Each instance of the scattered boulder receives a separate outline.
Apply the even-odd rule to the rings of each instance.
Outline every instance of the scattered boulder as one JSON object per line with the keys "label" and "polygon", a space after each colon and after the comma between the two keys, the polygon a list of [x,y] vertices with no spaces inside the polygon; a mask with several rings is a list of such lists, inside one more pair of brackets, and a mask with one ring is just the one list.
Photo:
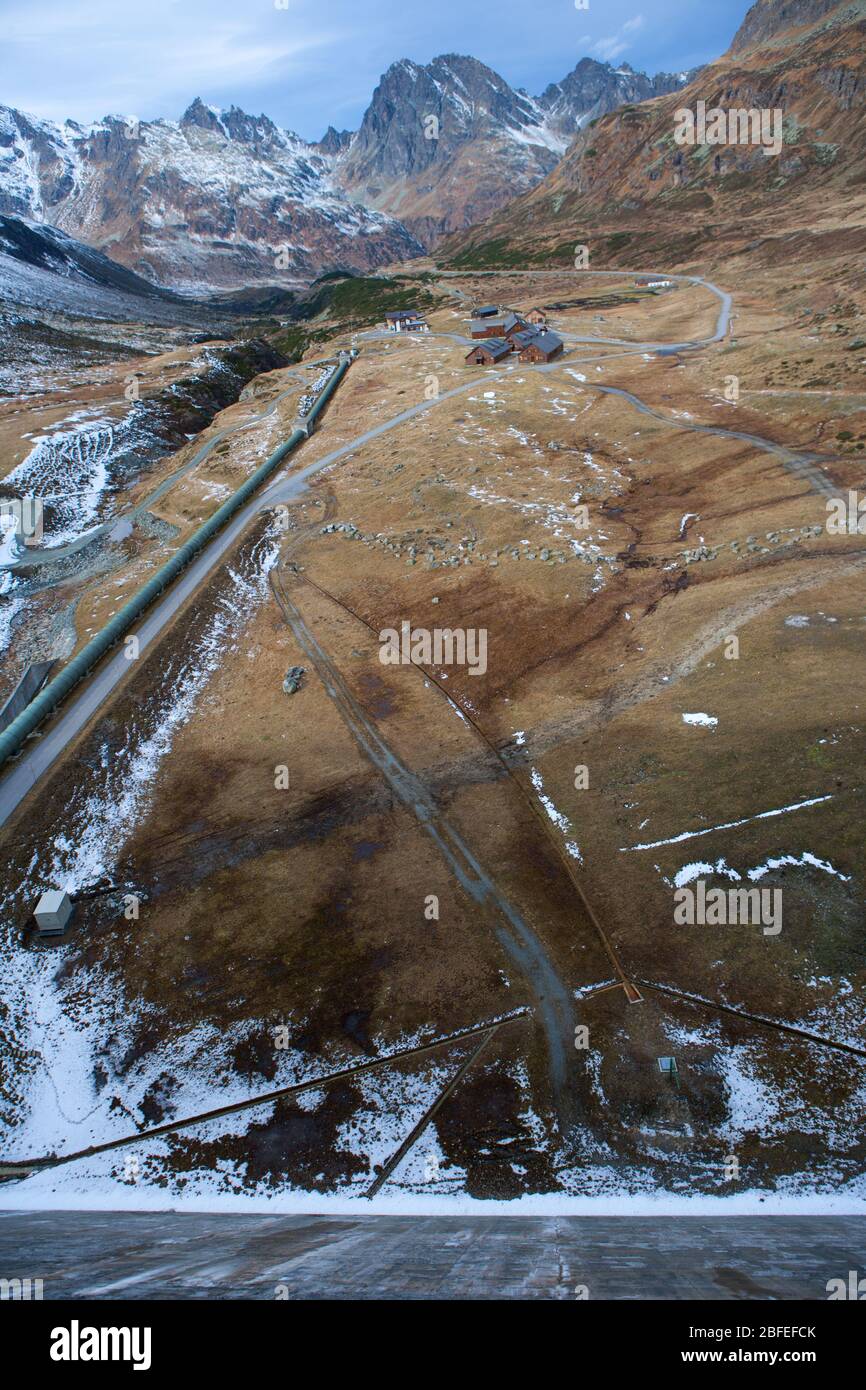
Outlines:
{"label": "scattered boulder", "polygon": [[286,694],[291,695],[297,692],[301,684],[302,679],[305,674],[305,668],[294,666],[288,670],[283,682],[283,689]]}

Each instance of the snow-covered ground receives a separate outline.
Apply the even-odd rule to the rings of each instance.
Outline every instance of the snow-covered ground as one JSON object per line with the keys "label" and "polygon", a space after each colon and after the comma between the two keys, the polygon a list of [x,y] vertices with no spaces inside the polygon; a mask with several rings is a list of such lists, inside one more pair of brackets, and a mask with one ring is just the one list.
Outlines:
{"label": "snow-covered ground", "polygon": [[136,431],[133,408],[124,419],[113,419],[95,410],[79,409],[34,439],[29,454],[6,476],[4,483],[25,495],[39,498],[50,505],[46,510],[46,520],[50,519],[50,530],[44,534],[44,545],[59,545],[76,538],[99,520],[110,484],[110,466],[113,456],[132,447]]}
{"label": "snow-covered ground", "polygon": [[[92,972],[84,994],[58,980],[67,948],[62,945],[50,953],[22,950],[8,924],[14,901],[34,904],[48,886],[77,890],[111,876],[129,836],[146,815],[156,776],[177,734],[196,709],[225,656],[241,643],[246,626],[268,591],[268,575],[278,556],[277,540],[267,537],[259,542],[249,576],[231,567],[223,595],[199,638],[186,653],[180,666],[165,673],[165,698],[142,710],[137,724],[128,729],[124,746],[110,755],[107,748],[86,792],[74,789],[64,816],[64,828],[42,852],[35,851],[21,882],[6,885],[0,911],[7,941],[0,995],[6,1014],[7,1038],[14,1036],[23,1059],[9,1085],[18,1089],[2,1118],[7,1143],[32,1151],[73,1149],[128,1132],[129,1117],[100,1097],[93,1066],[113,1021],[122,1016],[125,1028],[146,1010],[140,1002],[126,1007],[115,986]],[[227,1038],[200,1030],[173,1044],[183,1082],[177,1105],[193,1112],[217,1103],[213,1089],[196,1078],[210,1075],[214,1051],[228,1046]],[[157,1059],[124,1078],[133,1106],[155,1082],[163,1064]]]}
{"label": "snow-covered ground", "polygon": [[[779,1215],[866,1215],[866,1183],[850,1183],[846,1191],[803,1193],[782,1182],[776,1192],[755,1188],[717,1195],[629,1189],[620,1171],[601,1164],[580,1166],[581,1193],[565,1192],[525,1195],[504,1200],[475,1199],[463,1192],[419,1191],[416,1183],[387,1185],[370,1201],[360,1191],[328,1193],[283,1189],[252,1193],[233,1190],[230,1181],[220,1185],[215,1174],[197,1175],[170,1189],[139,1182],[116,1154],[105,1154],[4,1187],[3,1204],[7,1210],[109,1210],[149,1211],[259,1212],[279,1214],[326,1214],[499,1215],[563,1214],[628,1217],[661,1215],[726,1216],[742,1214]],[[168,1153],[165,1140],[153,1140],[137,1150],[139,1165]],[[438,1149],[422,1140],[421,1163],[433,1165]]]}

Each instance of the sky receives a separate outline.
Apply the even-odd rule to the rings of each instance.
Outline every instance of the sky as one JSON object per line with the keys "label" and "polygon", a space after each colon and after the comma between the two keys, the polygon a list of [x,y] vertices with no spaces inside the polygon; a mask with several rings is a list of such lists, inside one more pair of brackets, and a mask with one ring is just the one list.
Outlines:
{"label": "sky", "polygon": [[196,95],[216,106],[237,105],[254,114],[263,113],[309,140],[319,139],[328,125],[356,129],[382,72],[403,56],[424,64],[440,53],[469,53],[533,95],[566,75],[583,55],[648,71],[677,71],[707,61],[725,51],[749,4],[744,0],[543,0],[268,0],[0,0],[0,102],[55,121],[70,118],[86,123],[110,113],[142,119],[177,119]]}

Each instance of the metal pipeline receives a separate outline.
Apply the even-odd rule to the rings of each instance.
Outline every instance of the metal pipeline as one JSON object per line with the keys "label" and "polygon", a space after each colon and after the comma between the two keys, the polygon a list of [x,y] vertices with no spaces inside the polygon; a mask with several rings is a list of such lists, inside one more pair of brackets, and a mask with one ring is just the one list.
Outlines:
{"label": "metal pipeline", "polygon": [[8,726],[0,735],[0,766],[18,753],[26,740],[66,696],[125,635],[141,615],[252,495],[293,449],[307,437],[310,425],[315,421],[348,369],[351,359],[342,359],[307,417],[307,429],[296,429],[207,521],[202,524],[156,572],[152,577],[42,690]]}

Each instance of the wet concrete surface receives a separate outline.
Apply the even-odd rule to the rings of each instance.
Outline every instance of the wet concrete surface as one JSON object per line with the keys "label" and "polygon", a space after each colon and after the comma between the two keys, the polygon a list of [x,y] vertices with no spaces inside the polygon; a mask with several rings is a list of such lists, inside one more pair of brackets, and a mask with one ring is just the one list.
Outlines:
{"label": "wet concrete surface", "polygon": [[46,1211],[0,1211],[0,1278],[43,1278],[45,1299],[247,1299],[528,1300],[543,1299],[827,1301],[827,1282],[866,1266],[866,1217],[784,1216],[398,1216],[390,1215],[314,1216]]}

